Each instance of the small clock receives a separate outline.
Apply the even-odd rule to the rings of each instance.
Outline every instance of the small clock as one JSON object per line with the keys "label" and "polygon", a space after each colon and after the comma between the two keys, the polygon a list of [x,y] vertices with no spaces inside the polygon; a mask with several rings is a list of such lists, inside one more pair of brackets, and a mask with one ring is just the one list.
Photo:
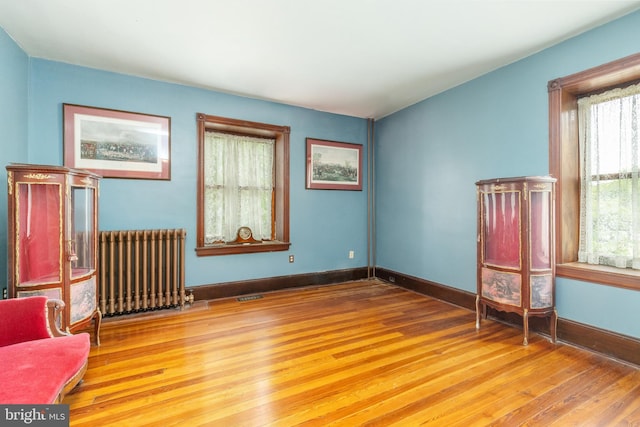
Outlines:
{"label": "small clock", "polygon": [[235,239],[234,243],[256,243],[260,242],[260,241],[253,238],[253,234],[251,229],[247,226],[243,226],[238,229],[237,234],[236,241]]}
{"label": "small clock", "polygon": [[246,240],[250,239],[252,236],[252,232],[250,228],[245,226],[238,228],[238,230],[237,235],[239,239]]}

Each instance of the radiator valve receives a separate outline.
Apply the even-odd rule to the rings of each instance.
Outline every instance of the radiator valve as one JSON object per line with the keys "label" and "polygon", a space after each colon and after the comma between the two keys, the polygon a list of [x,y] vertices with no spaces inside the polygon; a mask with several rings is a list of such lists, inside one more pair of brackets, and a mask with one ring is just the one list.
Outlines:
{"label": "radiator valve", "polygon": [[192,304],[194,303],[194,299],[193,290],[191,289],[186,290],[188,291],[189,295],[187,295],[185,299],[186,299],[186,303]]}

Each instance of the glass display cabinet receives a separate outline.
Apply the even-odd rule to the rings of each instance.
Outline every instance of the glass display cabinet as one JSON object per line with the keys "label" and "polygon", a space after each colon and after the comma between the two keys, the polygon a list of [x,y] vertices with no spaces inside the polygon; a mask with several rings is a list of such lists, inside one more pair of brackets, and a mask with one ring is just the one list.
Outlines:
{"label": "glass display cabinet", "polygon": [[100,177],[90,172],[55,166],[12,164],[7,166],[8,192],[8,242],[9,298],[43,295],[62,300],[65,304],[61,319],[61,328],[70,332],[85,328],[94,320],[96,345],[99,344],[99,332],[101,317],[97,302],[97,220],[99,181]]}
{"label": "glass display cabinet", "polygon": [[478,212],[477,267],[476,328],[480,328],[481,318],[487,316],[487,306],[500,311],[515,313],[523,317],[524,338],[523,344],[528,345],[530,316],[549,316],[551,342],[556,341],[557,312],[555,306],[555,248],[554,215],[555,179],[550,177],[519,177],[484,180],[476,183]]}

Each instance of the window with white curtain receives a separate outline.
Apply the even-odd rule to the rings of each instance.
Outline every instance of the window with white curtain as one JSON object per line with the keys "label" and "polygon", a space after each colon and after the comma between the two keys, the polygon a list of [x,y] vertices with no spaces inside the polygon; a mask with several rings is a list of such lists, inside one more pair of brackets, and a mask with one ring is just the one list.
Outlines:
{"label": "window with white curtain", "polygon": [[[289,249],[289,127],[202,114],[197,113],[198,135],[197,212],[196,255],[203,256],[264,252],[285,251]],[[248,245],[237,241],[239,227],[250,227],[255,241]]]}
{"label": "window with white curtain", "polygon": [[580,228],[578,262],[625,268],[640,269],[640,83],[578,99],[578,120],[580,159]]}
{"label": "window with white curtain", "polygon": [[272,240],[272,199],[274,187],[274,139],[231,134],[206,130],[204,140],[204,161],[205,177],[204,200],[205,222],[205,245],[228,242],[235,238],[237,230],[243,226],[251,227],[253,237],[262,240]]}

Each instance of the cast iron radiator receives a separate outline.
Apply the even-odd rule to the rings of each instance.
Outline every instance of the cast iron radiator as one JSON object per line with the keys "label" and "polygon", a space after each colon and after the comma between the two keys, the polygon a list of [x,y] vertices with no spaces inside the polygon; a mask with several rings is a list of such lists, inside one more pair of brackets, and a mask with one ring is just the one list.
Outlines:
{"label": "cast iron radiator", "polygon": [[185,296],[185,243],[186,231],[182,229],[161,229],[157,230],[137,230],[99,231],[99,306],[103,315],[110,316],[177,307],[184,308],[185,303],[193,301],[193,296]]}

